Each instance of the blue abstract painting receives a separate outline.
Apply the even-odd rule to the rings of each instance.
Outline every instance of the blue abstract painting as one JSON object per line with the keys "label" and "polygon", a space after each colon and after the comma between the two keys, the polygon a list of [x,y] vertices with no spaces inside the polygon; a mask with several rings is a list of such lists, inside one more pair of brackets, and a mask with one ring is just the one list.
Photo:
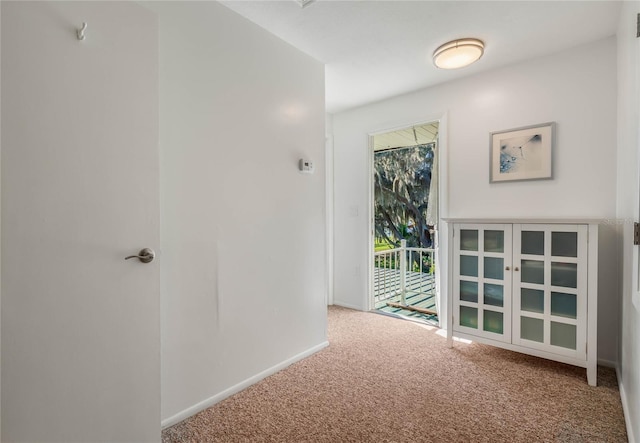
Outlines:
{"label": "blue abstract painting", "polygon": [[535,134],[522,137],[509,138],[500,140],[500,163],[499,174],[505,174],[527,172],[532,172],[541,170],[543,165],[542,138],[541,134]]}

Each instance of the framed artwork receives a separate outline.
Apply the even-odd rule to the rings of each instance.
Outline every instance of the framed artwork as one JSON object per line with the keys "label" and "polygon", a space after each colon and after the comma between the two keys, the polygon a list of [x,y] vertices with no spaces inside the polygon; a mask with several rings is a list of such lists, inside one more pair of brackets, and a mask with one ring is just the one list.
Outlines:
{"label": "framed artwork", "polygon": [[509,181],[543,179],[552,179],[552,150],[554,142],[555,122],[490,133],[490,183]]}

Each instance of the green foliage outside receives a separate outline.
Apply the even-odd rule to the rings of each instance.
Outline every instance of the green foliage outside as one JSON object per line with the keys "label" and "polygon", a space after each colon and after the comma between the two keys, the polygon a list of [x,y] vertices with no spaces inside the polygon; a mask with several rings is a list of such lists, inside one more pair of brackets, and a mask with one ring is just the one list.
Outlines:
{"label": "green foliage outside", "polygon": [[[431,226],[427,224],[426,217],[434,156],[434,143],[376,152],[374,158],[375,243],[376,251],[400,247],[400,240],[405,239],[408,247],[431,248],[433,243],[430,231]],[[433,263],[430,255],[423,254],[422,270],[433,270]],[[413,271],[420,271],[419,254],[411,254]],[[394,266],[392,257],[383,265]]]}
{"label": "green foliage outside", "polygon": [[426,220],[426,216],[434,155],[432,143],[405,148],[375,152],[374,161],[375,236],[381,244],[388,243],[396,247],[400,247],[400,240],[405,239],[409,247],[428,248],[432,246],[432,240]]}
{"label": "green foliage outside", "polygon": [[385,250],[392,249],[395,247],[384,239],[380,239],[376,238],[375,241],[374,249],[376,252]]}

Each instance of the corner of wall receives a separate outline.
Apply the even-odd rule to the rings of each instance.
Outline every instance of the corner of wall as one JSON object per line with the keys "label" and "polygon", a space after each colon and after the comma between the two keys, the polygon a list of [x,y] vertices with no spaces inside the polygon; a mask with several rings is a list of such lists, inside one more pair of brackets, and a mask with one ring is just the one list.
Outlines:
{"label": "corner of wall", "polygon": [[620,321],[618,367],[617,372],[620,395],[626,423],[629,442],[634,443],[640,441],[640,430],[637,418],[640,412],[640,315],[635,298],[638,297],[634,281],[637,277],[636,264],[637,246],[632,246],[632,234],[631,223],[637,221],[640,211],[638,203],[639,191],[640,165],[638,161],[640,154],[639,125],[638,121],[640,110],[640,40],[636,35],[637,20],[640,13],[640,2],[636,1],[622,2],[617,34],[617,156],[616,221],[619,225],[618,234],[618,282],[620,298]]}
{"label": "corner of wall", "polygon": [[326,237],[325,248],[326,284],[326,289],[327,293],[326,297],[327,305],[334,305],[334,229],[335,225],[334,220],[334,150],[332,120],[332,115],[326,114],[325,134],[326,132],[325,147],[325,232]]}
{"label": "corner of wall", "polygon": [[[1,105],[0,107],[0,282],[2,281],[2,267],[1,263],[2,251],[2,229],[1,225],[2,215],[2,182],[1,165],[2,153],[1,120]],[[1,407],[2,403],[2,392],[1,388],[2,384],[2,375],[1,363],[0,366],[0,443],[2,440],[2,411]],[[2,328],[0,320],[0,362],[2,362],[2,349],[1,342],[2,344],[1,334]],[[0,283],[0,319],[2,316],[2,289]],[[0,2],[0,24],[2,17],[2,5]],[[1,31],[0,33],[0,48],[1,46]],[[1,86],[0,88],[0,103],[1,101]],[[1,83],[1,69],[0,71],[0,85]]]}
{"label": "corner of wall", "polygon": [[333,114],[327,113],[325,113],[325,132],[328,138],[333,136]]}
{"label": "corner of wall", "polygon": [[615,366],[615,367],[621,401],[625,422],[628,440],[629,443],[635,443],[638,441],[635,437],[634,423],[631,420],[631,412],[629,406],[628,397],[624,386],[622,382],[622,375],[619,364]]}
{"label": "corner of wall", "polygon": [[162,421],[161,426],[164,429],[174,425],[198,413],[241,391],[271,375],[272,375],[301,360],[310,356],[330,345],[327,340],[315,346],[253,376],[210,397]]}

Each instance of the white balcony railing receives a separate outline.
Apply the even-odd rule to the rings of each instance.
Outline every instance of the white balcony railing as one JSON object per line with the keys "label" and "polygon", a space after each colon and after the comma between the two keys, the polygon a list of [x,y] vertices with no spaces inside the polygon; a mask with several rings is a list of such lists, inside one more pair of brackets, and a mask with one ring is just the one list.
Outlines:
{"label": "white balcony railing", "polygon": [[434,249],[426,248],[408,248],[404,239],[399,248],[375,252],[374,257],[374,301],[376,306],[381,303],[399,297],[401,305],[406,305],[407,294],[416,294],[433,295],[435,291],[434,284]]}

